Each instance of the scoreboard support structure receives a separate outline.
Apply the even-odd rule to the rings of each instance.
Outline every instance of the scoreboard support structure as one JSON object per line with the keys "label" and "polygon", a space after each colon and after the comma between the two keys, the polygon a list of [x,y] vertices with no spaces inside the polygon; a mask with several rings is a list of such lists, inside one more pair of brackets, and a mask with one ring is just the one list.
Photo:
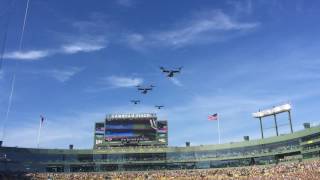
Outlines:
{"label": "scoreboard support structure", "polygon": [[290,128],[290,132],[293,133],[292,121],[291,116],[291,105],[289,104],[283,104],[285,105],[275,106],[271,109],[267,109],[262,111],[260,110],[257,112],[256,113],[252,113],[252,115],[254,118],[258,118],[260,123],[261,137],[263,139],[264,139],[264,135],[263,128],[262,120],[264,117],[273,116],[274,120],[276,135],[277,136],[279,136],[279,133],[277,119],[277,114],[284,113],[288,113],[288,119]]}
{"label": "scoreboard support structure", "polygon": [[274,118],[275,128],[276,132],[276,136],[279,136],[278,128],[277,121],[276,114],[273,114]]}
{"label": "scoreboard support structure", "polygon": [[260,124],[261,136],[263,140],[264,138],[263,128],[262,121],[262,117],[259,117]]}

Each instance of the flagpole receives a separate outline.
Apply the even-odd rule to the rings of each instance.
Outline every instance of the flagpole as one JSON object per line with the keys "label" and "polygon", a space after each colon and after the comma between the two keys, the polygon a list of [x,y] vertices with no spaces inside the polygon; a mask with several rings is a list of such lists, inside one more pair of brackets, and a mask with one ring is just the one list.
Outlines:
{"label": "flagpole", "polygon": [[37,144],[37,148],[39,148],[40,137],[42,125],[42,117],[41,117],[38,131]]}
{"label": "flagpole", "polygon": [[218,132],[219,144],[221,143],[220,130],[220,118],[218,118]]}

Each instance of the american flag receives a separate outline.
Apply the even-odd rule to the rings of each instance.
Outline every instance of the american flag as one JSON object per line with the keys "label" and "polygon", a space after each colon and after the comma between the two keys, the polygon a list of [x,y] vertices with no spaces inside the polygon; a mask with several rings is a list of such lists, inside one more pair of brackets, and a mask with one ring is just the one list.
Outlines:
{"label": "american flag", "polygon": [[218,120],[218,114],[216,113],[208,116],[208,120]]}

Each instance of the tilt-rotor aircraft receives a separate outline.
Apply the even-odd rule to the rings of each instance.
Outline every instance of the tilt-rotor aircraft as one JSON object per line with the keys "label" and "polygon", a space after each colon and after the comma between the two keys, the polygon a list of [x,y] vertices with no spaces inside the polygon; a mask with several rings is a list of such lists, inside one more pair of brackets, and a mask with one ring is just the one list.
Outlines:
{"label": "tilt-rotor aircraft", "polygon": [[140,103],[140,100],[131,100],[132,103],[136,105]]}
{"label": "tilt-rotor aircraft", "polygon": [[158,109],[161,109],[165,106],[161,105],[156,105],[155,107]]}
{"label": "tilt-rotor aircraft", "polygon": [[171,70],[167,69],[163,68],[165,67],[160,67],[160,70],[164,73],[166,73],[166,76],[169,77],[174,77],[176,73],[180,73],[182,68],[183,67],[180,67],[176,69]]}
{"label": "tilt-rotor aircraft", "polygon": [[142,94],[146,94],[149,92],[147,91],[151,91],[155,86],[151,85],[148,87],[143,87],[139,85],[137,87],[139,91],[141,91]]}

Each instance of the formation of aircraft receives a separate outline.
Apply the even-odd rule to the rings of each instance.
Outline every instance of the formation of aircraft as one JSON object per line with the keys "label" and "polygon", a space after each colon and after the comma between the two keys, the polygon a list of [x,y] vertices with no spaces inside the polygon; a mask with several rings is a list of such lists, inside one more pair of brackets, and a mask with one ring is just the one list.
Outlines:
{"label": "formation of aircraft", "polygon": [[171,70],[167,69],[163,68],[165,67],[160,67],[160,70],[164,73],[166,73],[166,76],[169,77],[174,77],[175,75],[176,74],[181,72],[182,67],[181,67],[174,69]]}
{"label": "formation of aircraft", "polygon": [[[161,65],[160,70],[163,72],[161,73],[165,73],[167,77],[171,78],[175,76],[177,73],[181,73],[182,67],[177,68],[173,69],[167,69],[162,66]],[[143,94],[147,94],[150,90],[151,92],[155,86],[153,85],[147,86],[143,86],[140,85],[136,86],[138,91],[139,91]],[[140,102],[142,101],[134,99],[136,100],[131,100],[131,104],[132,103],[135,105],[140,104],[138,103],[142,103]],[[164,106],[162,105],[155,105],[155,108],[160,109],[164,108]]]}

